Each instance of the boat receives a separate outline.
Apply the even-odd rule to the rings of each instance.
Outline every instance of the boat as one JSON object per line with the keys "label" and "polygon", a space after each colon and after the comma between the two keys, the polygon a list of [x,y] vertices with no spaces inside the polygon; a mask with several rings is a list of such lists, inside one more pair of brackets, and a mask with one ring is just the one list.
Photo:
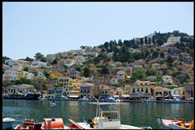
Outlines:
{"label": "boat", "polygon": [[168,103],[185,103],[185,101],[181,99],[177,98],[175,99],[165,99],[165,102]]}
{"label": "boat", "polygon": [[91,100],[91,98],[87,98],[85,95],[84,97],[77,100],[80,102],[90,102]]}
{"label": "boat", "polygon": [[164,117],[156,116],[158,124],[160,127],[160,128],[165,129],[187,129],[185,130],[190,129],[194,129],[194,120],[189,122],[186,122],[185,119],[178,118],[172,117]]}
{"label": "boat", "polygon": [[15,121],[15,119],[7,117],[8,118],[3,118],[3,129],[12,129],[13,128],[13,124]]}
{"label": "boat", "polygon": [[120,99],[116,99],[113,97],[108,97],[110,98],[106,99],[106,102],[120,102]]}
{"label": "boat", "polygon": [[[118,106],[116,105],[121,103],[114,102],[112,103],[106,102],[100,102],[97,100],[96,100],[97,102],[90,103],[88,104],[93,104],[97,105],[96,110],[96,116],[92,119],[94,120],[89,119],[88,121],[84,120],[82,121],[84,122],[76,122],[71,119],[68,120],[73,124],[69,127],[72,129],[143,129],[143,128],[130,125],[121,124],[120,111]],[[106,109],[107,107],[107,111]]]}
{"label": "boat", "polygon": [[143,102],[156,102],[156,100],[154,99],[148,98],[150,99],[147,99]]}
{"label": "boat", "polygon": [[39,100],[39,98],[41,95],[41,93],[30,93],[32,92],[24,93],[24,94],[18,92],[18,93],[8,95],[10,94],[8,94],[3,96],[3,99],[18,99],[33,100]]}

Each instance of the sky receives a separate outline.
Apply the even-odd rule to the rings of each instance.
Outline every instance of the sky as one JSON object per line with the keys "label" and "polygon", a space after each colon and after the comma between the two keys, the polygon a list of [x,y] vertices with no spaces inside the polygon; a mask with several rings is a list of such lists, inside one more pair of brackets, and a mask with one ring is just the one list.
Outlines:
{"label": "sky", "polygon": [[38,51],[45,56],[48,54],[53,54],[70,50],[79,49],[81,45],[93,46],[97,46],[111,40],[129,40],[133,38],[146,36],[155,31],[163,33],[168,32],[172,32],[175,30],[179,30],[180,32],[184,32],[190,35],[194,35],[194,13],[194,7],[193,2],[3,2],[3,23],[2,27],[3,35],[3,55],[15,60],[16,60],[28,57],[33,58]]}

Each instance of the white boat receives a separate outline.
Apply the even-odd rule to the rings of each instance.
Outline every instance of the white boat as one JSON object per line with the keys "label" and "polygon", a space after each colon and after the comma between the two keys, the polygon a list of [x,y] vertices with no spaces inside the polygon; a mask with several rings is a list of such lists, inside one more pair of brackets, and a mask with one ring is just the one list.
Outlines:
{"label": "white boat", "polygon": [[[70,119],[69,120],[72,124],[73,125],[69,127],[75,129],[143,129],[143,128],[130,125],[121,124],[121,121],[119,107],[115,104],[120,104],[118,103],[112,103],[102,102],[100,103],[96,103],[97,106],[96,111],[96,117],[93,118],[93,120],[89,120],[87,123],[85,120],[83,122],[79,122],[77,123]],[[105,110],[106,107],[109,110]],[[90,104],[92,104],[91,102]],[[94,102],[93,104],[95,104]]]}
{"label": "white boat", "polygon": [[15,119],[11,118],[3,118],[3,129],[12,129],[13,128],[13,124],[15,121]]}
{"label": "white boat", "polygon": [[158,125],[159,125],[161,129],[194,129],[194,120],[191,122],[187,122],[183,119],[179,119],[172,117],[156,117],[157,119]]}
{"label": "white boat", "polygon": [[168,103],[182,103],[186,102],[178,98],[174,99],[165,99],[165,102]]}
{"label": "white boat", "polygon": [[120,99],[116,99],[113,97],[109,97],[109,98],[105,100],[108,102],[120,102]]}
{"label": "white boat", "polygon": [[156,100],[154,99],[146,99],[145,102],[156,102]]}
{"label": "white boat", "polygon": [[90,102],[91,101],[89,97],[88,99],[85,95],[83,98],[77,100],[80,102]]}

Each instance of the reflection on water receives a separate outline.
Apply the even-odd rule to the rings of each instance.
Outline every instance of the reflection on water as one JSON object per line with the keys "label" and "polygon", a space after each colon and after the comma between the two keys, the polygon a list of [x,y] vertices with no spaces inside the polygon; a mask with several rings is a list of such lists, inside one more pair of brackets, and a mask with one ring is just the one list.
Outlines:
{"label": "reflection on water", "polygon": [[[155,116],[160,116],[173,117],[186,118],[186,120],[190,120],[194,119],[194,104],[190,103],[180,103],[176,104],[166,103],[125,103],[119,105],[120,109],[121,117],[121,121],[123,124],[127,124],[137,126],[150,126],[154,129],[159,128],[156,120]],[[23,121],[23,120],[26,116],[27,119],[33,119],[39,122],[43,122],[43,118],[51,118],[52,116],[52,108],[51,108],[49,103],[50,101],[45,101],[37,100],[39,101],[17,100],[3,100],[3,117],[10,117],[16,119],[15,125],[20,124],[22,125]],[[63,118],[64,122],[66,125],[70,125],[70,124],[67,119],[71,119],[77,122],[80,122],[84,120],[82,119],[87,119],[85,120],[91,119],[95,116],[96,112],[96,105],[92,105],[85,102],[69,101],[57,101],[57,106],[55,109],[55,117],[58,118]],[[110,106],[104,106],[107,107],[112,107]]]}

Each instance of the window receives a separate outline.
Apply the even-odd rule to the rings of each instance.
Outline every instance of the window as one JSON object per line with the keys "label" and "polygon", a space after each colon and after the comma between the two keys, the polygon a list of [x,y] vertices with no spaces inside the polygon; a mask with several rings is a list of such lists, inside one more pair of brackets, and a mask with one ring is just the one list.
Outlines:
{"label": "window", "polygon": [[137,92],[139,92],[139,88],[137,88]]}
{"label": "window", "polygon": [[135,93],[135,89],[133,87],[133,93]]}
{"label": "window", "polygon": [[146,93],[148,93],[148,88],[146,88]]}
{"label": "window", "polygon": [[143,88],[141,88],[141,92],[143,92]]}

